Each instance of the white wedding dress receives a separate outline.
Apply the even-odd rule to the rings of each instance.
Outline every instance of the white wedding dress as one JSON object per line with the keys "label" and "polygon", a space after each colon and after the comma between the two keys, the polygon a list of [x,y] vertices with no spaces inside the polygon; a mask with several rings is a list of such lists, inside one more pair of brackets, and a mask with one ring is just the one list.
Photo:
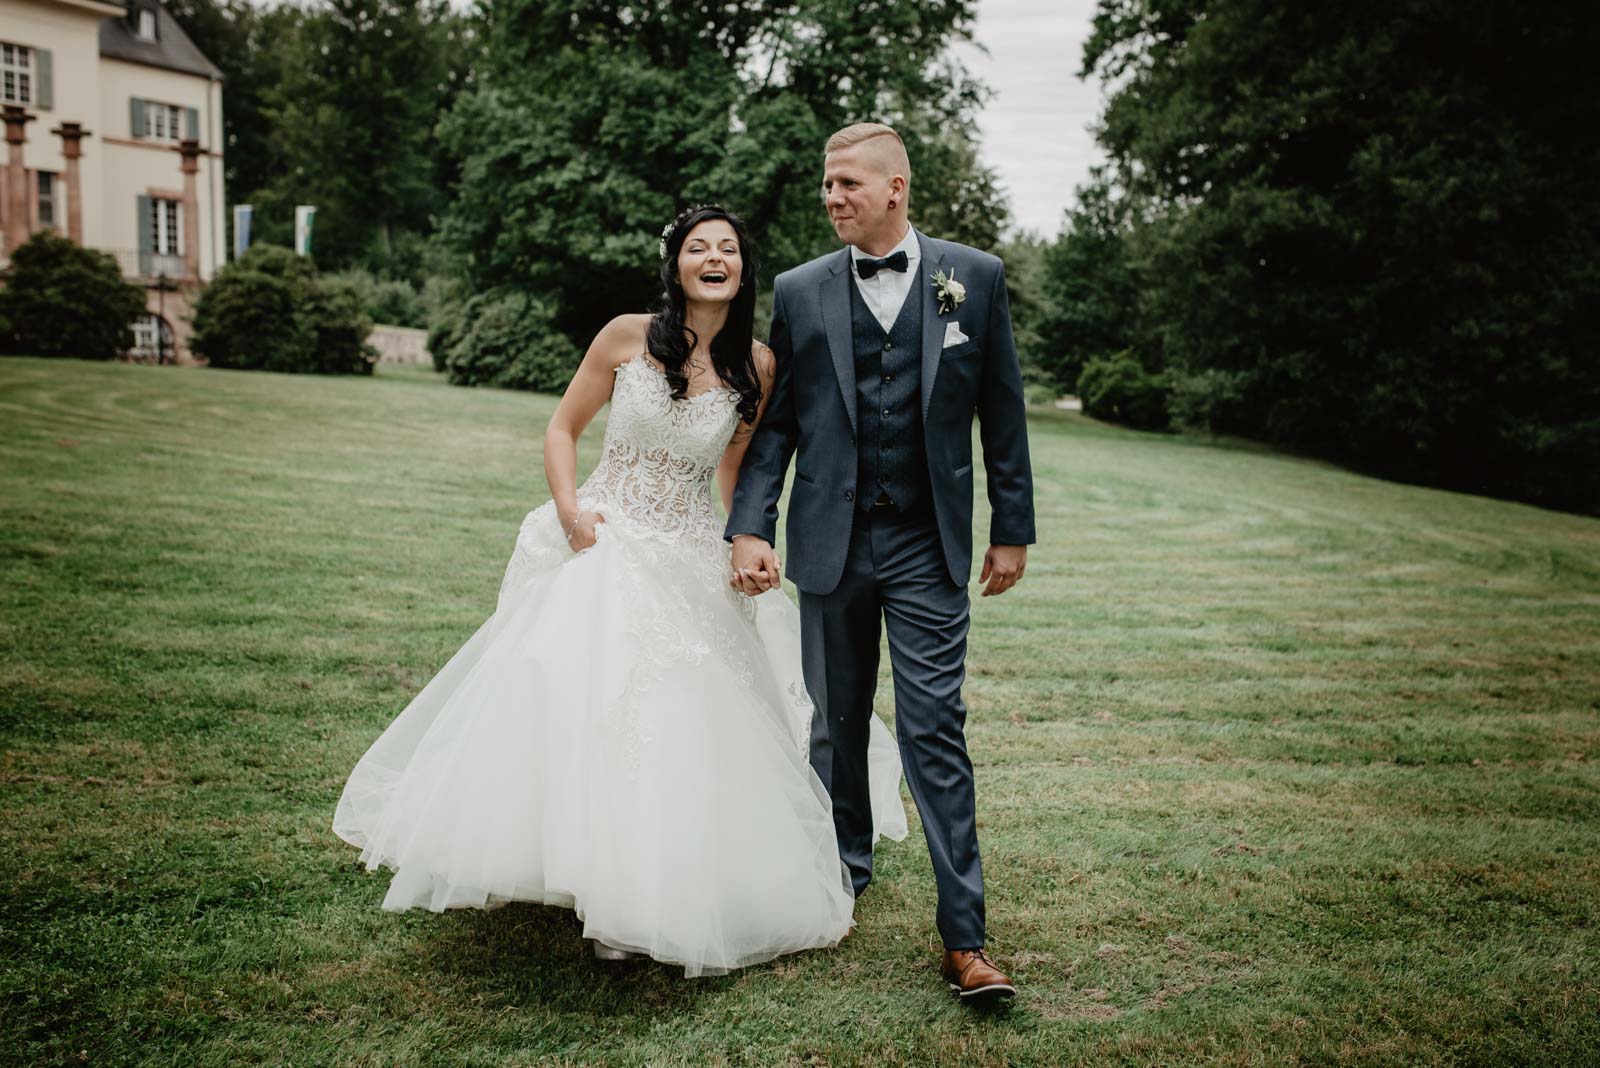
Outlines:
{"label": "white wedding dress", "polygon": [[[525,516],[494,613],[389,726],[357,763],[339,800],[332,829],[361,852],[367,870],[394,869],[384,909],[480,907],[523,900],[571,907],[584,923],[583,936],[685,967],[685,975],[718,974],[793,951],[836,945],[852,924],[853,894],[837,849],[829,798],[807,759],[812,706],[802,683],[798,610],[780,589],[749,598],[728,585],[729,553],[711,497],[713,473],[737,424],[737,394],[723,387],[675,401],[662,370],[642,354],[617,368],[601,463],[578,490],[579,506],[605,514],[594,547],[572,553],[550,501]],[[893,839],[906,836],[899,753],[886,727],[874,716],[869,755],[874,830]]]}

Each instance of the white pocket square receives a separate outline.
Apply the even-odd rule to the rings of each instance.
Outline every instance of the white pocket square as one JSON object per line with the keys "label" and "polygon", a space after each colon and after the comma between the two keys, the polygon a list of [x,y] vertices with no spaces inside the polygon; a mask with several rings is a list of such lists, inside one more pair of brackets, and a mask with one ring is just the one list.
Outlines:
{"label": "white pocket square", "polygon": [[958,322],[949,322],[946,329],[942,347],[947,348],[971,340],[961,330]]}

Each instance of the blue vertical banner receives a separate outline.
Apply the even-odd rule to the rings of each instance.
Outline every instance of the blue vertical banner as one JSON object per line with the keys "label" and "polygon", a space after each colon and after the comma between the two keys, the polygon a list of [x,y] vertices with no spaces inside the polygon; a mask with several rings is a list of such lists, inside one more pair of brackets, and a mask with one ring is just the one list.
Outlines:
{"label": "blue vertical banner", "polygon": [[235,260],[239,259],[249,247],[251,242],[251,223],[253,212],[253,205],[234,205],[233,212],[234,229],[233,256]]}
{"label": "blue vertical banner", "polygon": [[294,237],[296,254],[307,256],[311,253],[313,223],[316,206],[300,205],[295,208],[295,218]]}

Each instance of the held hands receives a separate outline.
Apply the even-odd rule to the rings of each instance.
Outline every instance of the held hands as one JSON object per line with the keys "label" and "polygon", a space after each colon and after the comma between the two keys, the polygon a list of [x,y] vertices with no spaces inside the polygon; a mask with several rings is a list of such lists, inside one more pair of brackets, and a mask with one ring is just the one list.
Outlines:
{"label": "held hands", "polygon": [[1025,570],[1027,546],[991,545],[985,553],[979,583],[987,583],[982,592],[983,597],[1004,593],[1020,580]]}
{"label": "held hands", "polygon": [[771,545],[757,535],[746,535],[734,536],[731,563],[730,586],[751,597],[781,586],[780,563]]}
{"label": "held hands", "polygon": [[602,512],[583,510],[564,520],[563,527],[570,548],[575,552],[580,552],[595,545],[597,540],[596,527],[606,522],[605,517]]}

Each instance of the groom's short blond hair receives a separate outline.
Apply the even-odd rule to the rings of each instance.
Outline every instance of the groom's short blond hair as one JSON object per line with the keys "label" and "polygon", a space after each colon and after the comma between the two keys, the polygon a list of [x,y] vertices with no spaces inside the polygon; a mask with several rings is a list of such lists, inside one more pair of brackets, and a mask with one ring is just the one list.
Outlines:
{"label": "groom's short blond hair", "polygon": [[880,148],[891,170],[903,174],[909,184],[911,176],[910,164],[902,138],[893,128],[885,124],[865,122],[851,125],[838,130],[827,141],[824,147],[824,155],[878,138],[885,139]]}

